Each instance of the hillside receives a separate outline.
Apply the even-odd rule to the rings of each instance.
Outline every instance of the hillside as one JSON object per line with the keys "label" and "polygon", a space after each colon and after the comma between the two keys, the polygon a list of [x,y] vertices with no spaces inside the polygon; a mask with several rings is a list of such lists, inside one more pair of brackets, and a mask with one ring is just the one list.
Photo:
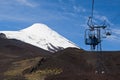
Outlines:
{"label": "hillside", "polygon": [[[105,69],[105,73],[101,74],[102,73],[98,74],[95,73],[96,69],[97,56],[96,53],[99,54],[100,52],[88,52],[81,49],[73,48],[68,48],[61,51],[56,52],[51,54],[51,53],[30,45],[28,46],[32,48],[27,48],[28,44],[24,44],[27,46],[16,46],[15,44],[13,48],[13,46],[14,40],[5,40],[2,42],[6,42],[3,44],[5,45],[0,47],[0,63],[0,69],[1,73],[0,74],[0,78],[3,80],[119,80],[120,78],[120,57],[120,52],[118,51],[111,52],[107,51],[105,52],[101,52],[103,59],[102,61],[104,64]],[[7,46],[8,44],[9,42],[9,46]]]}
{"label": "hillside", "polygon": [[[120,61],[119,63],[120,59],[120,53],[119,51],[109,52],[110,51],[102,52],[89,52],[73,48],[70,48],[66,49],[62,51],[58,52],[54,58],[54,59],[58,59],[54,61],[56,61],[56,63],[51,62],[50,64],[53,64],[54,67],[55,63],[57,66],[58,67],[62,66],[61,67],[63,71],[59,74],[50,76],[45,79],[46,80],[119,80],[120,78]],[[103,58],[102,58],[101,62],[103,63],[103,66],[105,73],[95,73],[95,72],[97,68],[96,65],[97,67],[97,62],[98,54],[101,54]],[[60,62],[61,60],[61,64]]]}
{"label": "hillside", "polygon": [[20,41],[15,39],[6,39],[0,38],[0,79],[2,80],[4,73],[7,69],[11,67],[14,62],[20,61],[22,60],[34,58],[39,56],[40,57],[42,58],[43,57],[47,55],[47,56],[51,53],[47,51],[34,46]]}

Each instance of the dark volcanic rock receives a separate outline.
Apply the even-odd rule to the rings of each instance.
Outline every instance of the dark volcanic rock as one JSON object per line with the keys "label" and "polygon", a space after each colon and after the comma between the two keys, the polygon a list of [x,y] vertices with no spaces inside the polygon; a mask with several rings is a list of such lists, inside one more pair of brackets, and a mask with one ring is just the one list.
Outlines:
{"label": "dark volcanic rock", "polygon": [[0,38],[6,39],[7,38],[5,34],[4,33],[0,33]]}
{"label": "dark volcanic rock", "polygon": [[[120,80],[120,51],[115,51],[111,52],[109,51],[97,52],[93,52],[85,51],[80,49],[74,48],[69,48],[59,51],[55,53],[51,53],[42,49],[39,48],[26,43],[22,42],[18,40],[10,39],[11,40],[5,39],[0,39],[0,73],[0,79],[3,80],[5,77],[5,79],[10,78],[17,80],[25,79],[25,75],[34,73],[38,71],[43,71],[47,70],[54,71],[54,69],[58,69],[58,73],[60,74],[53,74],[55,73],[49,74],[48,73],[45,77],[45,80]],[[27,64],[25,65],[28,65],[32,63],[34,63],[31,58],[35,58],[36,57],[40,57],[40,59],[35,61],[35,64],[30,67],[26,68],[23,72],[23,74],[19,76],[20,75],[9,77],[4,76],[4,72],[8,70],[12,65],[12,68],[14,68],[13,63],[17,61],[25,61],[29,60]],[[97,71],[99,68],[104,68],[104,73],[95,73],[96,69]],[[102,66],[97,67],[98,63],[102,65]],[[19,65],[15,65],[15,67],[20,65],[20,63],[17,64]],[[97,60],[100,59],[99,61]],[[60,68],[60,72],[59,70]],[[101,69],[99,70],[103,70]]]}
{"label": "dark volcanic rock", "polygon": [[[57,52],[54,56],[54,60],[56,60],[56,64],[54,61],[48,61],[51,65],[55,67],[55,66],[58,67],[58,66],[62,68],[63,70],[63,72],[61,74],[49,76],[44,80],[120,80],[120,64],[119,66],[120,62],[119,63],[120,59],[120,52],[116,51],[112,52],[108,51],[104,52],[89,52],[81,50],[74,48],[69,48],[67,49],[66,49],[62,51]],[[99,67],[100,68],[104,68],[105,73],[102,73],[102,71],[99,73],[95,73],[96,70],[98,70],[97,66],[98,64],[99,63],[103,63],[98,65],[103,65]],[[98,62],[97,59],[98,61],[98,56],[102,57],[100,61]],[[46,63],[48,64],[47,61]]]}
{"label": "dark volcanic rock", "polygon": [[52,52],[49,52],[40,48],[36,47],[31,45],[18,40],[13,39],[9,39],[3,38],[3,33],[2,36],[0,38],[0,79],[3,80],[4,76],[3,76],[5,71],[9,70],[7,69],[11,67],[13,63],[21,60],[29,59],[40,56],[41,57],[49,56],[51,53]]}

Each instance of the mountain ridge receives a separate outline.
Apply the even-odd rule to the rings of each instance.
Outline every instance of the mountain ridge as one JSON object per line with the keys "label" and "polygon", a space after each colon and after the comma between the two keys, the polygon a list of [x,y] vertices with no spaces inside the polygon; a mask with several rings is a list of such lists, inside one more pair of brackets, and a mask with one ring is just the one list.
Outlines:
{"label": "mountain ridge", "polygon": [[77,46],[72,42],[59,34],[55,31],[50,28],[46,25],[41,23],[36,23],[31,26],[21,30],[17,31],[0,31],[0,33],[4,33],[7,37],[7,38],[12,39],[17,39],[22,41],[33,45],[41,48],[51,52],[55,52],[61,50],[62,50],[69,47],[73,47],[80,48]]}

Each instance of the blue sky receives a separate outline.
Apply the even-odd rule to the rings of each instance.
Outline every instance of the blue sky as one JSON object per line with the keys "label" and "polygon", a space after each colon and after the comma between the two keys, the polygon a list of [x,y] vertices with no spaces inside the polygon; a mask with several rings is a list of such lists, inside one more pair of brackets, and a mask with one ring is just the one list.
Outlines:
{"label": "blue sky", "polygon": [[[77,44],[79,46],[84,49],[89,50],[89,46],[86,46],[84,43],[84,30],[89,27],[86,25],[89,15],[90,17],[91,11],[91,6],[92,0],[0,0],[0,30],[19,30],[27,27],[30,26],[35,23],[43,23],[47,25],[51,28],[70,40]],[[95,4],[94,17],[95,19],[97,24],[99,24],[106,20],[106,22],[110,24],[112,31],[112,36],[103,40],[102,44],[103,50],[120,50],[120,8],[120,0],[95,0]]]}

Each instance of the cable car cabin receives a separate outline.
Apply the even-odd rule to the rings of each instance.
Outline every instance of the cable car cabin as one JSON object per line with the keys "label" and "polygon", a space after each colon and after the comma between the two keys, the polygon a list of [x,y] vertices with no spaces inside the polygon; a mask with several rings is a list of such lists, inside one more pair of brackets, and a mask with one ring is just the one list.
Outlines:
{"label": "cable car cabin", "polygon": [[98,37],[96,37],[95,32],[90,30],[91,29],[86,29],[85,34],[85,44],[88,45],[97,45],[101,42],[100,41]]}
{"label": "cable car cabin", "polygon": [[110,29],[106,29],[106,36],[110,36],[112,33]]}
{"label": "cable car cabin", "polygon": [[109,36],[112,34],[109,32],[107,32],[106,35]]}
{"label": "cable car cabin", "polygon": [[88,45],[98,45],[99,42],[100,44],[100,40],[94,36],[88,36],[90,37],[85,39],[85,44]]}

